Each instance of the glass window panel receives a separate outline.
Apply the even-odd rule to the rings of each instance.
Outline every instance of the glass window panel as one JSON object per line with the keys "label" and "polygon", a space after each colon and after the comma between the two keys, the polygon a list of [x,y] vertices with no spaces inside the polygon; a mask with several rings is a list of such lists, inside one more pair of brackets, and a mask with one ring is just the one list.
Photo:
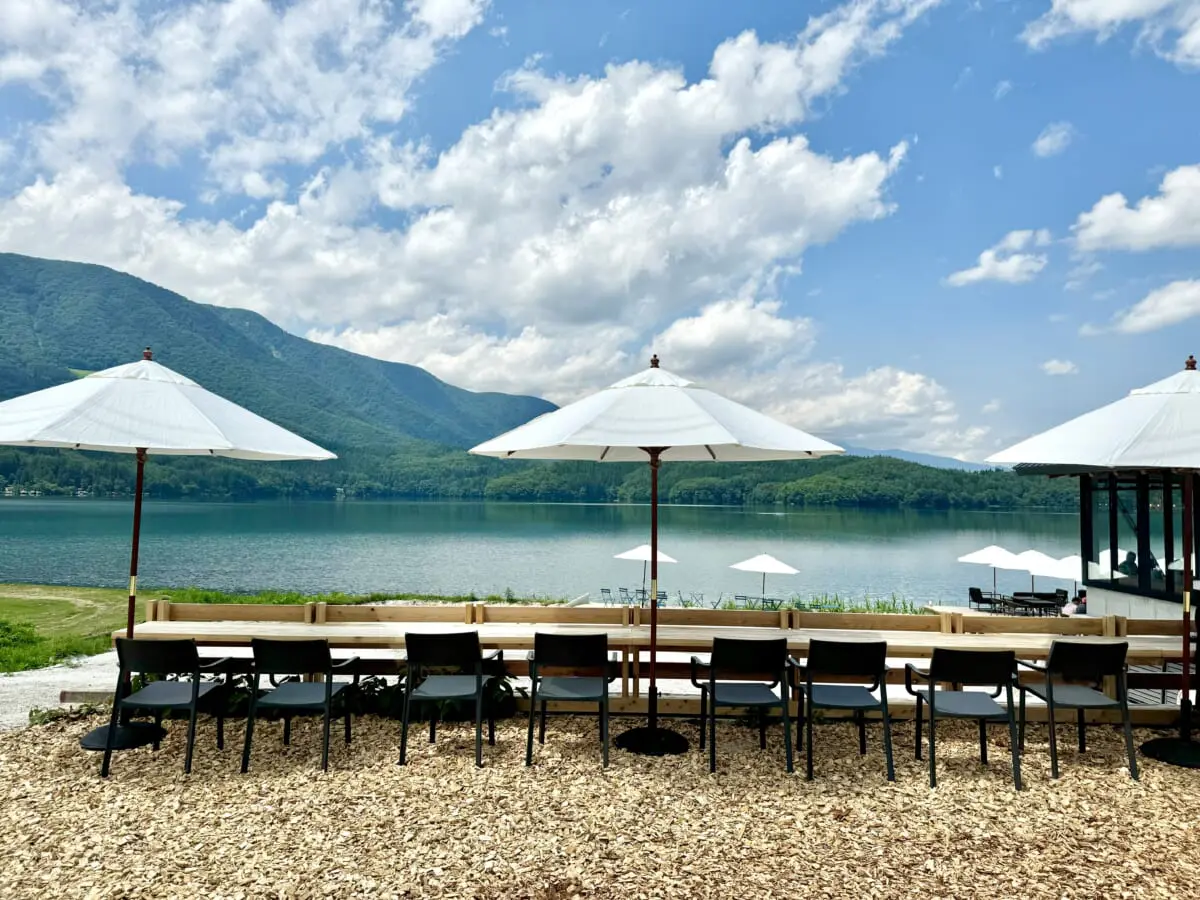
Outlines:
{"label": "glass window panel", "polygon": [[1116,553],[1117,567],[1114,573],[1114,579],[1118,585],[1136,589],[1138,585],[1138,564],[1137,515],[1137,494],[1135,482],[1130,481],[1118,481],[1116,496],[1117,524]]}
{"label": "glass window panel", "polygon": [[1110,506],[1109,481],[1108,477],[1097,477],[1092,479],[1091,503],[1092,523],[1092,539],[1089,556],[1088,581],[1101,581],[1108,580],[1110,567],[1110,543],[1109,510]]}

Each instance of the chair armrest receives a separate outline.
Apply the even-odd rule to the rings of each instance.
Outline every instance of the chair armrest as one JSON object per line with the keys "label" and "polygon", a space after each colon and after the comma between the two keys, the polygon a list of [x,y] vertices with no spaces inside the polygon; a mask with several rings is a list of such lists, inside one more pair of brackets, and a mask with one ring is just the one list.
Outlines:
{"label": "chair armrest", "polygon": [[482,652],[480,661],[503,660],[503,649],[494,649],[492,650]]}
{"label": "chair armrest", "polygon": [[1039,665],[1025,660],[1018,659],[1016,664],[1020,667],[1023,666],[1032,670],[1041,672],[1048,675],[1047,668],[1043,665]]}
{"label": "chair armrest", "polygon": [[232,661],[232,657],[224,657],[199,666],[199,670],[203,672],[206,671],[216,670],[227,665]]}
{"label": "chair armrest", "polygon": [[698,688],[706,688],[708,683],[702,684],[698,681],[699,675],[700,668],[709,668],[710,664],[701,660],[699,656],[692,655],[690,660],[691,666],[691,683]]}
{"label": "chair armrest", "polygon": [[331,664],[331,670],[336,671],[350,669],[351,667],[360,662],[360,657],[354,656],[340,663]]}
{"label": "chair armrest", "polygon": [[905,688],[907,692],[915,696],[917,692],[913,690],[913,680],[914,676],[931,684],[931,677],[929,672],[921,670],[911,663],[905,664]]}

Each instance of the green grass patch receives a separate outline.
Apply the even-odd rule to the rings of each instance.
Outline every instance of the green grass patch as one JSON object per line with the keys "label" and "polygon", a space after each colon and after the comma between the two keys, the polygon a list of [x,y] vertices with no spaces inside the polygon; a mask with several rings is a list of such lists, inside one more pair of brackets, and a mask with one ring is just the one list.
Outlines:
{"label": "green grass patch", "polygon": [[0,619],[0,672],[7,673],[39,668],[77,657],[103,652],[110,645],[107,635],[90,637],[48,636],[40,633],[30,624]]}

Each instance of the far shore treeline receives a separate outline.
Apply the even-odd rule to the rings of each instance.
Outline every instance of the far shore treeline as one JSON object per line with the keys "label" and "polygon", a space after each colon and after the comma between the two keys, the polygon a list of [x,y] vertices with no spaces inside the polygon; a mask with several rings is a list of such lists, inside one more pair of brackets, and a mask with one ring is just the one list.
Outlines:
{"label": "far shore treeline", "polygon": [[[146,469],[146,488],[152,498],[239,500],[298,499],[351,499],[457,499],[538,502],[647,502],[650,494],[647,465],[504,461],[473,457],[460,450],[422,456],[409,450],[389,456],[350,452],[337,461],[325,463],[247,463],[222,459],[151,457]],[[740,464],[694,463],[665,464],[660,471],[660,494],[667,504],[776,504],[785,506],[941,509],[1042,509],[1074,511],[1079,507],[1075,480],[1018,476],[1008,471],[960,471],[935,468],[893,458],[844,456],[809,461]],[[0,487],[41,491],[43,495],[73,495],[82,490],[95,497],[132,496],[134,468],[129,457],[69,451],[0,449]]]}

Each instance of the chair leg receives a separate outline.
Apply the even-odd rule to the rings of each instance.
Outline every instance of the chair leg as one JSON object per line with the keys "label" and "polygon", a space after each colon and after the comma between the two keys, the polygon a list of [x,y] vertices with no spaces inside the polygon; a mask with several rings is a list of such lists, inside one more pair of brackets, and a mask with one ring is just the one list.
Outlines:
{"label": "chair leg", "polygon": [[607,691],[601,702],[601,730],[602,752],[602,763],[604,768],[607,768],[609,763],[609,699],[608,701]]}
{"label": "chair leg", "polygon": [[931,703],[929,713],[929,772],[930,788],[936,787],[935,737],[936,731],[936,716],[934,707]]}
{"label": "chair leg", "polygon": [[398,765],[406,765],[406,750],[411,704],[411,693],[406,690],[403,703],[402,726],[400,752]]}
{"label": "chair leg", "polygon": [[242,758],[241,771],[244,775],[248,770],[254,727],[256,716],[256,708],[255,693],[253,690],[247,713],[247,719]]}
{"label": "chair leg", "polygon": [[185,774],[190,774],[192,765],[197,720],[198,716],[198,712],[194,703],[193,703],[190,709],[187,742],[185,754]]}
{"label": "chair leg", "polygon": [[322,750],[322,771],[328,771],[328,763],[332,712],[330,704],[326,704],[323,717]]}
{"label": "chair leg", "polygon": [[1018,745],[1021,752],[1025,750],[1026,707],[1026,692],[1023,688],[1019,688],[1019,714],[1018,737]]}
{"label": "chair leg", "polygon": [[805,694],[802,688],[796,691],[797,701],[796,705],[797,711],[795,739],[795,746],[797,750],[803,749],[804,745],[803,736],[803,728],[806,720],[805,707]]}
{"label": "chair leg", "polygon": [[438,710],[435,704],[430,720],[429,741],[432,744],[436,742],[436,729],[438,721]]}
{"label": "chair leg", "polygon": [[527,767],[532,765],[534,727],[537,709],[537,686],[535,681],[531,686],[530,708],[529,715],[527,735],[525,763]]}
{"label": "chair leg", "polygon": [[922,712],[923,698],[919,693],[916,697],[915,708],[915,758],[919,761],[922,757]]}
{"label": "chair leg", "polygon": [[785,691],[781,690],[782,695],[781,712],[785,750],[786,773],[792,774],[794,770],[793,748],[791,737],[791,731],[788,706],[788,699]]}
{"label": "chair leg", "polygon": [[865,755],[867,751],[866,742],[866,729],[865,714],[861,711],[856,711],[855,716],[858,728],[859,736],[859,748],[860,756]]}
{"label": "chair leg", "polygon": [[[895,778],[893,755],[891,726],[890,717],[885,699],[882,705],[882,717],[885,753],[887,768],[887,776],[889,781],[894,782]],[[883,685],[881,690],[886,691],[886,685]]]}
{"label": "chair leg", "polygon": [[121,685],[119,681],[114,697],[108,732],[106,738],[106,744],[101,767],[101,777],[108,777],[110,769],[110,763],[116,737],[116,731],[119,725],[121,692]]}
{"label": "chair leg", "polygon": [[495,718],[494,713],[490,708],[487,713],[488,725],[488,742],[489,746],[495,746]]}
{"label": "chair leg", "polygon": [[544,745],[545,739],[547,712],[547,701],[543,699],[540,703],[540,716],[538,740],[540,744]]}
{"label": "chair leg", "polygon": [[154,718],[154,723],[156,731],[154,740],[152,746],[153,751],[157,752],[160,748],[161,739],[158,736],[160,732],[161,726],[164,716],[164,711],[160,709],[155,711]]}
{"label": "chair leg", "polygon": [[475,724],[475,745],[476,767],[482,767],[482,725],[483,711],[482,707],[483,703],[482,689],[476,695]]}
{"label": "chair leg", "polygon": [[1048,695],[1047,706],[1047,712],[1049,732],[1049,741],[1052,770],[1052,778],[1058,779],[1059,775],[1057,752],[1055,718],[1055,710],[1052,698],[1052,695]]}
{"label": "chair leg", "polygon": [[710,773],[716,773],[716,706],[715,695],[709,710],[709,743],[710,767]]}
{"label": "chair leg", "polygon": [[1125,690],[1121,690],[1120,695],[1123,727],[1131,777],[1135,780],[1139,780],[1139,776],[1136,759],[1136,752],[1134,747],[1127,696]]}
{"label": "chair leg", "polygon": [[344,712],[344,741],[347,746],[351,744],[352,736],[352,725],[351,720],[352,716],[351,711],[347,705],[347,707]]}
{"label": "chair leg", "polygon": [[224,750],[224,716],[223,711],[217,714],[216,719],[217,750]]}
{"label": "chair leg", "polygon": [[1077,732],[1079,753],[1082,754],[1086,752],[1086,732],[1085,711],[1082,707],[1077,710]]}
{"label": "chair leg", "polygon": [[807,699],[807,706],[805,712],[805,721],[806,743],[805,747],[806,757],[806,779],[810,781],[813,780],[813,736],[812,730],[813,722],[815,715],[811,694]]}
{"label": "chair leg", "polygon": [[981,718],[978,723],[979,727],[980,759],[985,766],[988,762],[987,753],[987,744],[986,721]]}
{"label": "chair leg", "polygon": [[291,715],[285,715],[284,720],[283,742],[285,746],[289,746],[291,739]]}
{"label": "chair leg", "polygon": [[1013,712],[1013,706],[1012,687],[1007,686],[1007,714],[1009,728],[1014,782],[1016,790],[1020,791],[1022,787],[1020,767],[1020,752]]}
{"label": "chair leg", "polygon": [[760,750],[766,750],[766,709],[761,707],[758,711],[758,720],[760,743]]}
{"label": "chair leg", "polygon": [[702,752],[705,748],[705,743],[707,724],[707,689],[703,687],[700,690],[700,711],[699,748]]}

